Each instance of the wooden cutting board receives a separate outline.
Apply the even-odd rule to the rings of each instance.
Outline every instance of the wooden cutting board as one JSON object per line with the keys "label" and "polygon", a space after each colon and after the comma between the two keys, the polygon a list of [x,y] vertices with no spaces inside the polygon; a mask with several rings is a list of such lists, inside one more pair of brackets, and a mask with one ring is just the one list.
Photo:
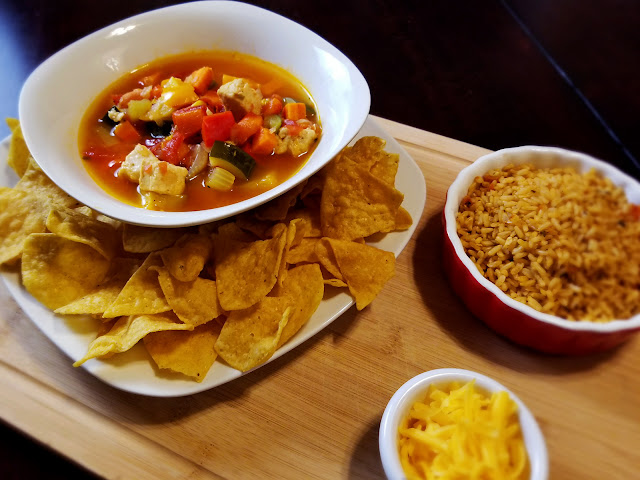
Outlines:
{"label": "wooden cutting board", "polygon": [[551,479],[635,479],[640,465],[640,337],[608,353],[575,358],[547,356],[516,346],[493,333],[465,309],[445,280],[441,266],[441,214],[447,188],[459,171],[487,150],[376,117],[379,124],[399,141],[421,168],[427,182],[427,204],[415,234],[397,261],[397,273],[370,307],[359,313],[353,308],[303,345],[256,371],[212,390],[182,398],[148,398],[116,390],[81,369],[72,368],[70,360],[33,326],[0,283],[0,418],[99,475],[111,478],[186,478],[371,479],[384,478],[378,451],[378,424],[389,398],[406,380],[424,371],[444,367],[468,368],[490,376],[511,389],[528,405],[545,434],[550,457]]}

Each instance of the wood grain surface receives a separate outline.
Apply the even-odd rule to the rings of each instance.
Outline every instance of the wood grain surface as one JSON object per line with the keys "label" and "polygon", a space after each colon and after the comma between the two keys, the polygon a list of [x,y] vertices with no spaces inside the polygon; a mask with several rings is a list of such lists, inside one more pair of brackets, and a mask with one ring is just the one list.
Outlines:
{"label": "wood grain surface", "polygon": [[370,307],[358,313],[354,307],[300,347],[256,371],[215,389],[184,398],[150,398],[126,393],[103,384],[82,369],[74,369],[69,359],[38,331],[11,298],[4,285],[0,285],[0,419],[100,476],[125,479],[182,478],[378,479],[384,477],[377,448],[379,423],[388,399],[406,380],[424,371],[444,367],[467,368],[489,375],[514,391],[528,405],[543,430],[549,451],[551,479],[635,479],[640,455],[634,446],[640,437],[640,341],[637,337],[609,353],[571,358],[539,354],[505,341],[466,311],[445,280],[440,261],[442,227],[440,217],[447,189],[457,172],[487,150],[390,121],[375,119],[404,146],[421,168],[427,184],[427,204],[415,234],[397,262],[397,273]]}

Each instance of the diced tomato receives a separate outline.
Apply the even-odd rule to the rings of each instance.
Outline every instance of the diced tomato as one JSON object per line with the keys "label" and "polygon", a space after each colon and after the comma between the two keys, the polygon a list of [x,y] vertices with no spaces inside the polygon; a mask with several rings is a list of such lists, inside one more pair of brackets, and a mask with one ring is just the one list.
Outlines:
{"label": "diced tomato", "polygon": [[116,94],[111,94],[111,97],[115,105],[116,105],[119,103],[122,96],[122,94],[118,93]]}
{"label": "diced tomato", "polygon": [[127,155],[131,152],[132,148],[131,144],[117,143],[109,146],[97,147],[91,147],[83,152],[83,158],[87,160],[107,163],[115,160],[119,162],[123,161]]}
{"label": "diced tomato", "polygon": [[263,127],[258,133],[253,136],[251,144],[253,153],[264,155],[269,155],[273,153],[278,143],[278,139],[275,134],[268,129]]}
{"label": "diced tomato", "polygon": [[204,101],[212,112],[222,112],[223,104],[216,91],[218,90],[212,89],[207,91],[202,95],[200,96],[200,100]]}
{"label": "diced tomato", "polygon": [[178,165],[181,161],[189,152],[189,146],[184,143],[185,135],[181,132],[175,129],[174,129],[170,135],[153,149],[152,151],[159,159],[175,165]]}
{"label": "diced tomato", "polygon": [[162,86],[158,84],[153,86],[151,92],[151,98],[158,98],[161,96],[163,89],[163,87]]}
{"label": "diced tomato", "polygon": [[301,103],[289,103],[284,106],[284,117],[287,119],[294,120],[294,121],[306,118],[306,108],[305,104]]}
{"label": "diced tomato", "polygon": [[193,72],[188,76],[186,77],[185,82],[193,85],[196,94],[201,95],[206,92],[213,81],[213,70],[209,67],[203,67]]}
{"label": "diced tomato", "polygon": [[216,140],[224,141],[228,140],[235,122],[232,112],[228,111],[204,116],[202,123],[202,137],[206,146],[210,148]]}
{"label": "diced tomato", "polygon": [[243,144],[253,135],[261,130],[263,119],[261,115],[257,115],[249,111],[239,122],[232,126],[230,135],[230,139],[237,145]]}
{"label": "diced tomato", "polygon": [[143,89],[137,88],[133,90],[122,94],[117,105],[121,109],[126,108],[131,100],[141,100],[146,97],[143,94]]}
{"label": "diced tomato", "polygon": [[287,129],[289,135],[291,136],[295,136],[299,134],[304,128],[296,123],[295,121],[289,119],[285,119],[283,123],[284,123],[284,125]]}
{"label": "diced tomato", "polygon": [[176,129],[182,132],[188,137],[200,131],[201,129],[206,110],[206,107],[204,105],[200,106],[186,107],[175,111],[172,115],[172,119]]}
{"label": "diced tomato", "polygon": [[141,138],[140,134],[133,125],[132,123],[127,120],[124,120],[117,125],[114,129],[114,133],[117,137],[123,141],[133,143],[138,142]]}
{"label": "diced tomato", "polygon": [[280,95],[274,94],[265,101],[262,107],[262,113],[264,116],[269,115],[276,115],[281,113],[283,109],[284,105],[283,99]]}

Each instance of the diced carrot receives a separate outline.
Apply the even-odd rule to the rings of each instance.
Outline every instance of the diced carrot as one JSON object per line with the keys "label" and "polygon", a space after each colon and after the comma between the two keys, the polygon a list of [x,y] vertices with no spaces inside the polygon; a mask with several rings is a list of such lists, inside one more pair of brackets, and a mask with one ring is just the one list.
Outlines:
{"label": "diced carrot", "polygon": [[262,107],[262,114],[266,116],[267,115],[272,115],[281,114],[284,104],[282,97],[280,95],[274,94],[266,100]]}
{"label": "diced carrot", "polygon": [[114,130],[114,134],[120,139],[126,142],[136,142],[140,140],[141,136],[131,122],[124,120],[117,125]]}
{"label": "diced carrot", "polygon": [[146,76],[141,79],[139,83],[144,87],[150,86],[154,86],[158,84],[159,84],[162,79],[162,73],[160,72],[156,72],[154,73]]}
{"label": "diced carrot", "polygon": [[278,139],[276,135],[268,129],[263,127],[258,133],[253,136],[251,144],[253,153],[264,155],[269,155],[273,153],[278,143]]}
{"label": "diced carrot", "polygon": [[239,122],[232,126],[230,134],[230,139],[237,145],[242,145],[253,135],[262,129],[263,116],[248,112]]}
{"label": "diced carrot", "polygon": [[172,117],[173,122],[176,128],[187,136],[189,136],[199,132],[202,128],[202,124],[205,114],[206,108],[203,104],[202,106],[195,106],[182,108],[173,112]]}
{"label": "diced carrot", "polygon": [[213,80],[213,70],[209,67],[203,67],[191,73],[191,74],[186,77],[185,82],[193,85],[196,94],[201,95],[205,93],[209,88]]}
{"label": "diced carrot", "polygon": [[144,172],[148,174],[151,174],[153,170],[153,164],[151,163],[149,163],[144,166]]}
{"label": "diced carrot", "polygon": [[285,118],[292,120],[298,120],[306,118],[306,105],[303,103],[289,103],[284,106],[284,114]]}
{"label": "diced carrot", "polygon": [[159,169],[161,174],[166,174],[167,170],[168,170],[168,166],[167,162],[160,162],[159,165]]}
{"label": "diced carrot", "polygon": [[200,100],[204,101],[212,112],[220,112],[223,107],[223,104],[217,93],[217,90],[211,89],[206,92],[200,96]]}
{"label": "diced carrot", "polygon": [[210,148],[216,140],[225,141],[230,138],[231,130],[235,122],[232,112],[228,111],[204,116],[202,123],[202,137],[206,146]]}

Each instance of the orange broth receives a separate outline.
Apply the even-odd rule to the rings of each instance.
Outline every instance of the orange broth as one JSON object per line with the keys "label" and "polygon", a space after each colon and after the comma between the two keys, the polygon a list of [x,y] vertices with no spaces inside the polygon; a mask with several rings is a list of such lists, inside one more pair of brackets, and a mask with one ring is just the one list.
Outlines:
{"label": "orange broth", "polygon": [[[284,97],[290,97],[310,106],[313,112],[307,118],[317,125],[320,133],[320,124],[316,105],[308,91],[293,75],[281,68],[254,57],[236,52],[211,51],[184,54],[157,59],[125,75],[101,92],[85,113],[79,128],[79,150],[89,174],[104,191],[128,204],[144,208],[144,200],[137,184],[117,176],[116,172],[128,153],[139,143],[144,143],[151,135],[145,135],[141,141],[125,142],[114,136],[113,130],[101,121],[105,114],[114,104],[112,95],[125,93],[141,86],[141,79],[152,74],[160,73],[163,79],[173,76],[183,79],[193,71],[203,66],[213,67],[215,84],[222,85],[222,74],[246,78],[259,83],[265,98],[274,93]],[[160,206],[147,208],[170,211],[196,211],[230,205],[266,192],[290,178],[304,165],[318,142],[309,151],[297,157],[288,153],[276,155],[251,154],[257,165],[248,181],[237,179],[230,191],[223,192],[205,187],[203,172],[187,182],[183,195],[169,199]],[[94,154],[90,159],[86,154],[89,150]]]}

